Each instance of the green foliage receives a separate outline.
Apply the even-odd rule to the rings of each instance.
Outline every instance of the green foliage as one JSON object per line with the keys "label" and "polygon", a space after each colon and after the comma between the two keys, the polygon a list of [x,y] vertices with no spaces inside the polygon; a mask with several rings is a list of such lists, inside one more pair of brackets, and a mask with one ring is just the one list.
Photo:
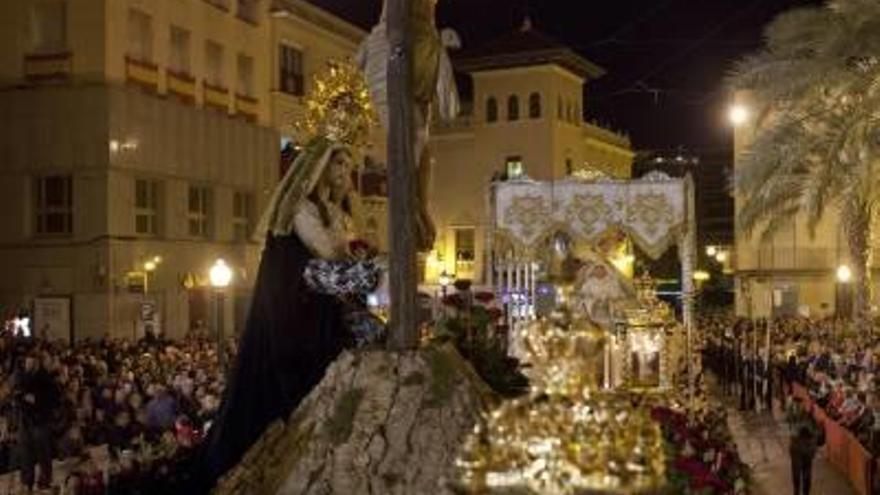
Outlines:
{"label": "green foliage", "polygon": [[794,9],[779,16],[766,29],[764,50],[739,62],[729,81],[734,90],[743,90],[755,120],[754,142],[739,158],[734,188],[743,200],[737,215],[738,227],[747,233],[758,231],[767,238],[797,215],[804,215],[812,232],[828,209],[837,210],[849,247],[849,261],[853,267],[856,294],[854,312],[857,320],[865,320],[869,298],[868,246],[880,182],[880,3],[874,0],[833,0],[823,6]]}
{"label": "green foliage", "polygon": [[426,354],[431,375],[430,385],[425,404],[429,407],[440,407],[446,404],[453,395],[455,384],[455,377],[457,373],[454,362],[442,350],[432,347],[427,350]]}
{"label": "green foliage", "polygon": [[737,168],[736,189],[746,199],[738,217],[741,226],[750,231],[761,225],[768,235],[797,213],[806,213],[813,228],[829,205],[841,206],[843,198],[856,198],[870,209],[876,199],[874,167],[878,160],[878,110],[880,102],[880,3],[869,0],[839,0],[820,7],[798,8],[782,14],[767,27],[765,50],[740,61],[730,79],[733,89],[748,90],[758,126],[754,141]]}
{"label": "green foliage", "polygon": [[469,361],[478,375],[489,385],[491,389],[503,397],[516,397],[526,392],[528,387],[528,379],[521,373],[519,361],[508,356],[503,342],[494,334],[493,317],[490,310],[480,305],[473,305],[468,308],[462,308],[438,322],[435,331],[435,338],[452,342],[463,357]]}
{"label": "green foliage", "polygon": [[325,425],[324,430],[325,433],[333,445],[340,445],[348,440],[352,432],[354,420],[365,393],[363,389],[357,388],[352,388],[344,392],[335,405],[333,415]]}

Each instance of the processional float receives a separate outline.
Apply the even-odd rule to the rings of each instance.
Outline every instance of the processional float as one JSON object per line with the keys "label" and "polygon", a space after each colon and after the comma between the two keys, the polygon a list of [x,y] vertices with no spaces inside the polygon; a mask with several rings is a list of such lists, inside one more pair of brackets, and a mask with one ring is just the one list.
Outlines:
{"label": "processional float", "polygon": [[[694,256],[693,186],[690,179],[673,179],[657,172],[632,181],[573,178],[555,182],[522,180],[494,183],[490,197],[492,222],[488,240],[491,278],[496,291],[508,305],[509,349],[526,364],[531,387],[528,395],[502,404],[475,428],[458,457],[462,487],[469,493],[545,493],[562,495],[588,493],[656,493],[665,484],[665,457],[660,430],[649,414],[651,401],[675,401],[673,385],[679,384],[676,350],[689,349],[693,319],[692,276]],[[674,342],[683,333],[669,306],[657,299],[653,282],[645,275],[632,282],[613,266],[605,246],[610,233],[612,244],[624,235],[655,260],[674,243],[678,246],[682,267],[684,342]],[[690,356],[686,359],[688,397],[694,397]],[[548,287],[555,301],[552,307],[539,309],[539,299],[547,295]]]}
{"label": "processional float", "polygon": [[[515,355],[521,348],[522,334],[539,315],[540,300],[548,291],[558,301],[573,297],[572,308],[608,331],[611,337],[607,352],[604,385],[609,388],[621,385],[624,381],[667,386],[670,374],[659,372],[658,367],[668,370],[667,342],[677,325],[667,307],[656,299],[653,283],[643,277],[630,282],[598,246],[612,234],[624,237],[652,259],[657,259],[673,246],[677,247],[681,266],[682,318],[687,350],[691,347],[693,328],[695,242],[694,188],[691,178],[672,178],[656,170],[639,179],[618,181],[599,174],[576,176],[553,182],[543,182],[526,179],[493,183],[489,198],[491,223],[487,238],[490,283],[508,307],[509,346]],[[559,249],[574,250],[574,256],[582,258],[574,283],[544,285],[552,264],[547,253],[558,255]],[[646,368],[653,368],[657,372],[647,373]]]}

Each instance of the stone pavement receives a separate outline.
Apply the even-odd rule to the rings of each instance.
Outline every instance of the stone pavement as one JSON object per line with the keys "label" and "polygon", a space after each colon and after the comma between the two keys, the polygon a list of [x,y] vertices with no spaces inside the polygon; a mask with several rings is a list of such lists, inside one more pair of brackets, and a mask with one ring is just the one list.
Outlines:
{"label": "stone pavement", "polygon": [[[757,487],[754,495],[788,495],[793,493],[790,471],[790,460],[788,452],[788,429],[781,410],[777,406],[772,413],[742,412],[728,403],[728,422],[742,458],[751,468]],[[847,479],[826,460],[823,447],[814,461],[813,467],[811,495],[843,495],[856,494]]]}

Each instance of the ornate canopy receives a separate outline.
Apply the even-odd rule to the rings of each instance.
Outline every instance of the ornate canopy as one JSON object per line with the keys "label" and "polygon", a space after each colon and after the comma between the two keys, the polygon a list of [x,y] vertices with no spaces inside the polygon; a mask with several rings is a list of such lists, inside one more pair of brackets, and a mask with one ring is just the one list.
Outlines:
{"label": "ornate canopy", "polygon": [[690,178],[675,179],[656,172],[637,180],[617,180],[605,179],[590,181],[574,178],[553,182],[537,182],[529,180],[503,182],[495,184],[491,202],[495,234],[504,238],[520,252],[532,254],[548,236],[558,232],[566,232],[576,241],[593,242],[609,230],[618,229],[624,232],[648,255],[656,259],[687,233],[693,233],[694,226],[693,203],[693,186]]}

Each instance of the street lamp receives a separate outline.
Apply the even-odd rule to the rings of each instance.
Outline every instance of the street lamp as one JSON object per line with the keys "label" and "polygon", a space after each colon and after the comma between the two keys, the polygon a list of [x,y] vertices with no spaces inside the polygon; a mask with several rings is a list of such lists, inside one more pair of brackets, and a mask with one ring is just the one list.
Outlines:
{"label": "street lamp", "polygon": [[838,321],[841,317],[849,318],[850,314],[850,288],[849,284],[852,279],[852,272],[849,266],[844,264],[837,267],[835,275],[837,282],[836,290],[835,313]]}
{"label": "street lamp", "polygon": [[710,257],[715,257],[718,251],[716,247],[717,246],[711,246],[711,245],[706,247],[706,254]]}
{"label": "street lamp", "polygon": [[720,263],[723,263],[727,261],[728,257],[728,253],[724,251],[718,251],[715,256],[717,261]]}
{"label": "street lamp", "polygon": [[447,290],[453,278],[444,270],[439,276],[439,282],[441,286],[442,294],[442,298],[443,296],[444,300],[447,295]]}
{"label": "street lamp", "polygon": [[217,342],[217,347],[218,359],[221,370],[225,370],[224,324],[224,313],[223,308],[224,304],[225,290],[231,283],[233,274],[230,268],[223,259],[217,259],[209,271],[209,277],[210,283],[214,290],[215,301],[214,305],[215,313],[214,317],[215,321],[215,331]]}
{"label": "street lamp", "polygon": [[749,119],[750,113],[747,107],[741,104],[734,104],[729,108],[728,113],[728,118],[731,124],[735,126],[739,126],[746,123]]}

